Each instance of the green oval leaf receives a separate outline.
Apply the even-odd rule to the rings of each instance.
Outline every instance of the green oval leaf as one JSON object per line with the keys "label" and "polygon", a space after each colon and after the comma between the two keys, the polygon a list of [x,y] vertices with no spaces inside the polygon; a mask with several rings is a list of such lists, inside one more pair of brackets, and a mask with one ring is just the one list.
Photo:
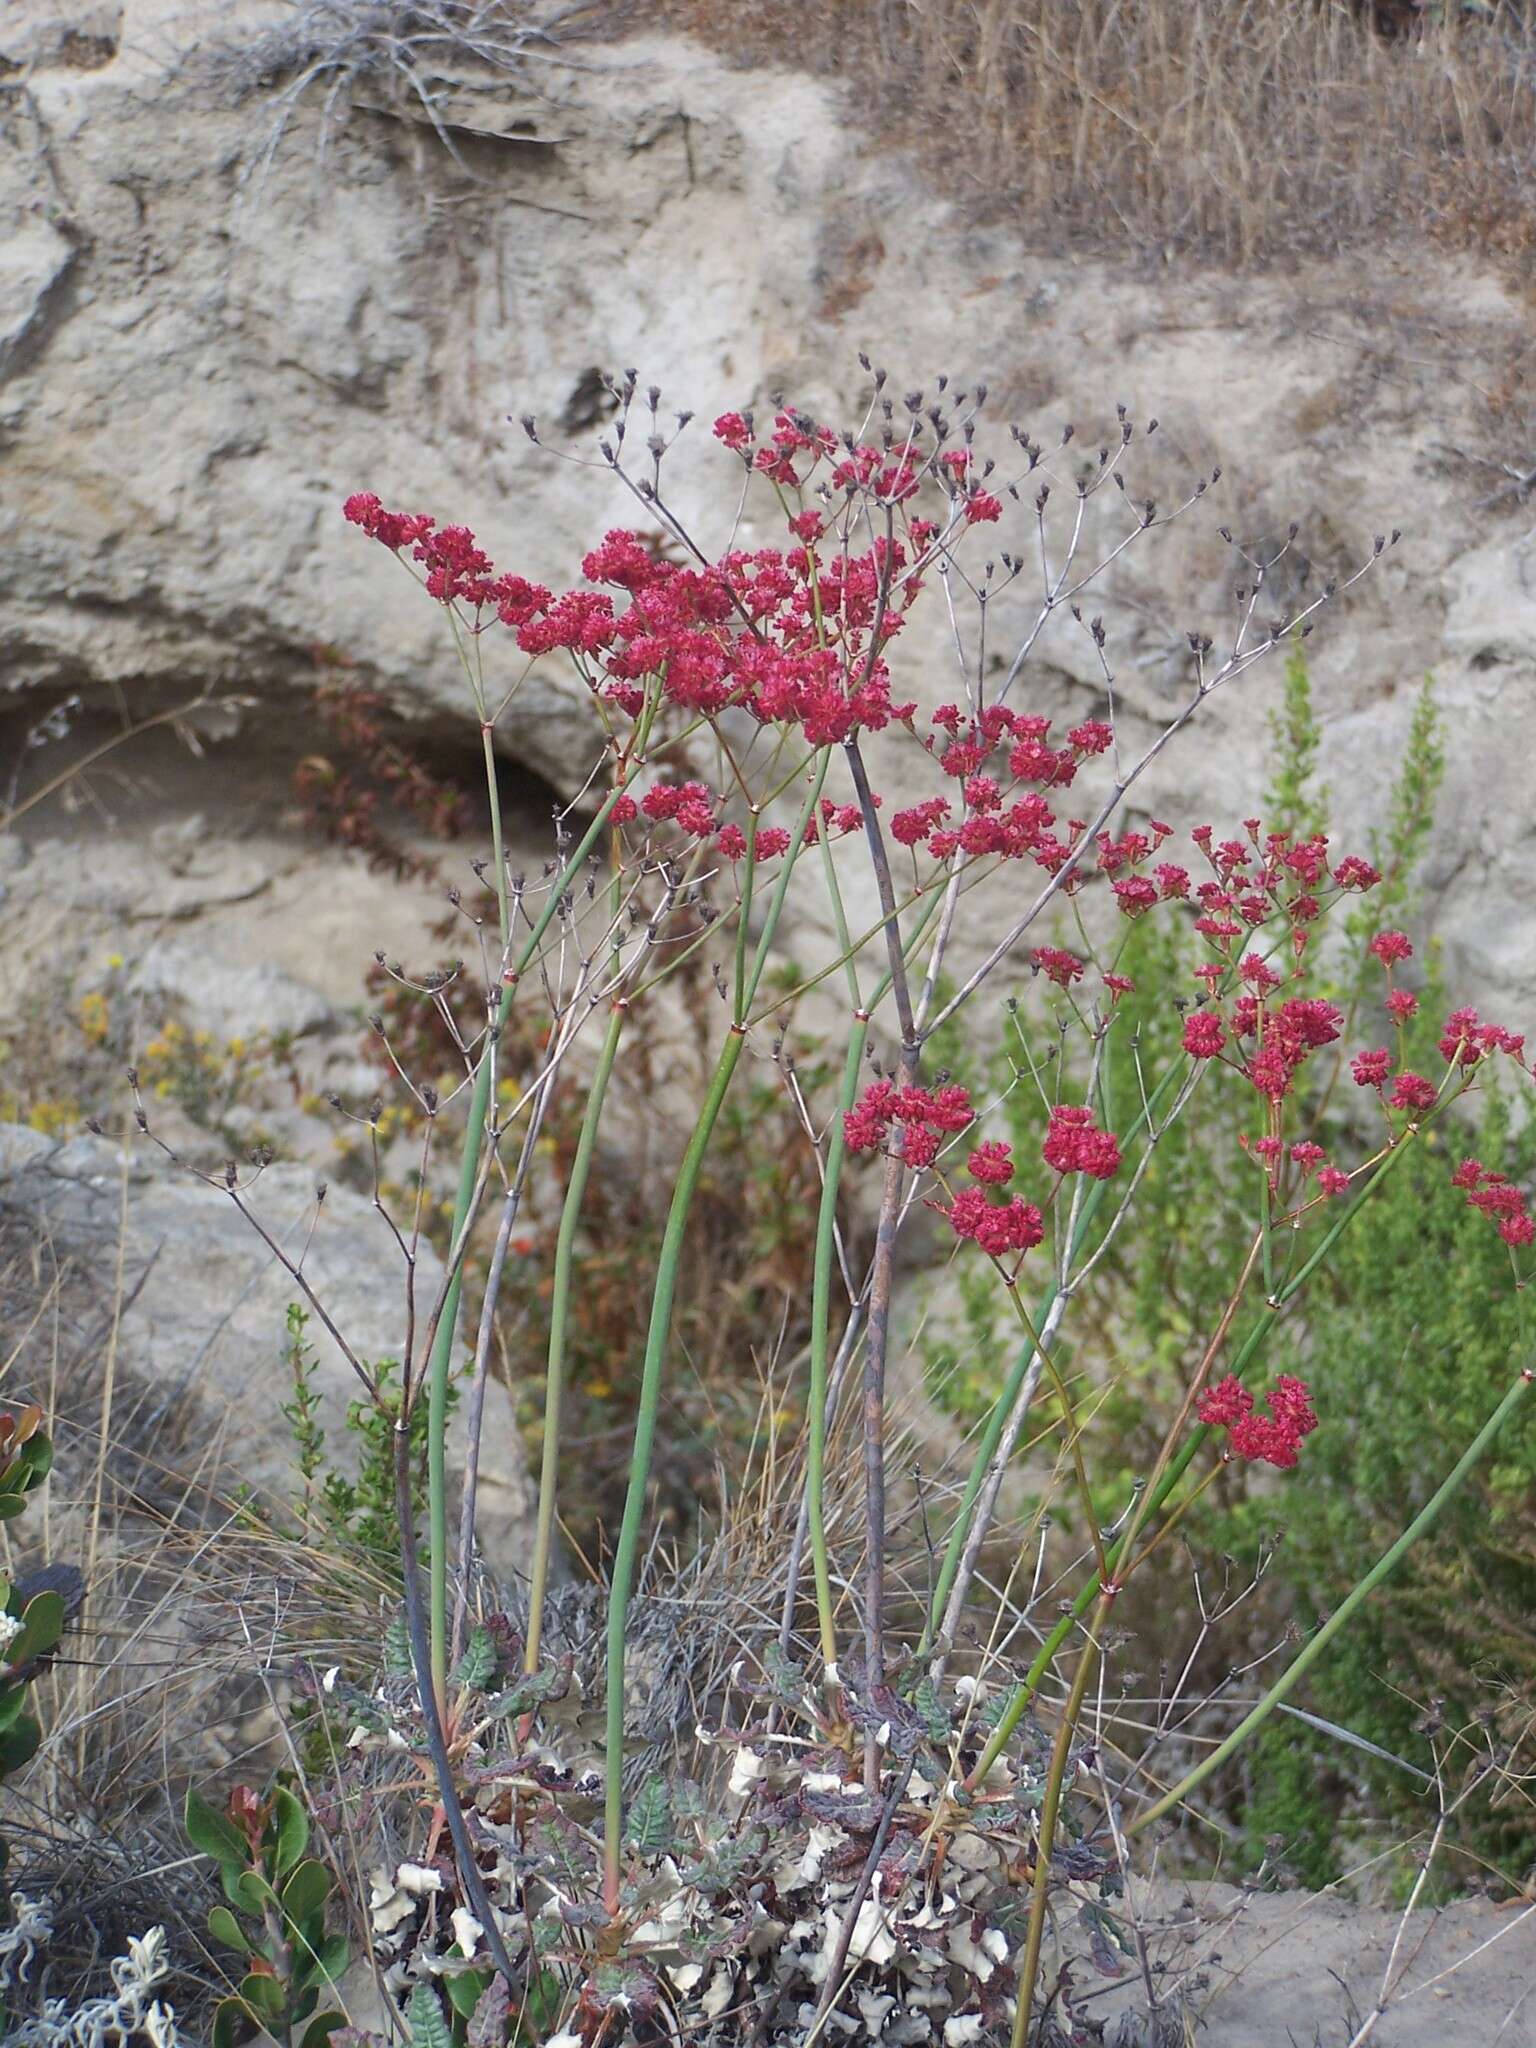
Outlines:
{"label": "green oval leaf", "polygon": [[445,1974],[442,1981],[449,2001],[455,2012],[466,2020],[472,2017],[483,1993],[495,1973],[480,1969]]}
{"label": "green oval leaf", "polygon": [[25,1474],[25,1485],[29,1490],[39,1484],[52,1469],[54,1454],[51,1438],[41,1435],[31,1437],[22,1448],[17,1461]]}
{"label": "green oval leaf", "polygon": [[259,1916],[267,1906],[277,1904],[276,1894],[263,1876],[253,1869],[247,1869],[235,1876],[232,1885],[226,1882],[226,1895],[245,1911]]}
{"label": "green oval leaf", "polygon": [[210,1910],[208,1921],[209,1931],[215,1940],[245,1953],[250,1953],[250,1944],[236,1917],[226,1905],[219,1905]]}
{"label": "green oval leaf", "polygon": [[292,1792],[282,1787],[276,1787],[272,1795],[273,1824],[275,1832],[275,1846],[273,1854],[274,1875],[279,1885],[304,1857],[309,1837],[309,1824],[302,1805]]}
{"label": "green oval leaf", "polygon": [[318,1975],[334,1984],[344,1975],[349,1961],[350,1951],[346,1936],[339,1933],[327,1937],[319,1946],[316,1956]]}
{"label": "green oval leaf", "polygon": [[215,1809],[193,1789],[189,1787],[184,1805],[184,1828],[195,1848],[220,1864],[243,1870],[250,1864],[249,1846],[245,1838],[227,1817]]}
{"label": "green oval leaf", "polygon": [[12,1641],[6,1653],[8,1663],[21,1664],[54,1648],[62,1635],[65,1618],[65,1605],[62,1595],[54,1591],[47,1591],[38,1594],[29,1602],[22,1615],[23,1629]]}
{"label": "green oval leaf", "polygon": [[315,1913],[322,1910],[331,1890],[330,1875],[324,1865],[314,1859],[308,1859],[297,1866],[281,1889],[280,1897],[283,1913],[299,1927]]}
{"label": "green oval leaf", "polygon": [[22,1714],[0,1737],[0,1776],[15,1771],[31,1759],[41,1742],[41,1729],[37,1720],[29,1714]]}
{"label": "green oval leaf", "polygon": [[253,2024],[257,2024],[256,2017],[241,1999],[232,1996],[221,2000],[215,2009],[212,2028],[212,2048],[236,2048],[244,2032]]}
{"label": "green oval leaf", "polygon": [[283,1986],[276,1977],[250,1972],[241,1980],[239,1997],[261,2020],[281,2021],[287,2007]]}

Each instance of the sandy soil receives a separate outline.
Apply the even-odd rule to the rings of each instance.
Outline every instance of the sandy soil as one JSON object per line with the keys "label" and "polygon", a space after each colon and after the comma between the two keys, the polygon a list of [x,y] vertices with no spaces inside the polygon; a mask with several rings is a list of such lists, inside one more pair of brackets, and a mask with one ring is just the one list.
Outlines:
{"label": "sandy soil", "polygon": [[[1175,2043],[1195,2037],[1214,2048],[1391,2048],[1530,2048],[1536,2041],[1536,1902],[1461,1902],[1412,1914],[1356,1905],[1328,1894],[1246,1894],[1232,1886],[1214,1884],[1169,1888],[1153,1895],[1142,1921],[1153,1985],[1161,2001],[1185,2005],[1184,2032],[1169,2031]],[[1120,2014],[1146,2010],[1146,1987],[1139,1976],[1080,2004],[1084,2016],[1110,2010],[1107,2038],[1114,2042]],[[1121,2034],[1123,2048],[1146,2038],[1140,2029]]]}

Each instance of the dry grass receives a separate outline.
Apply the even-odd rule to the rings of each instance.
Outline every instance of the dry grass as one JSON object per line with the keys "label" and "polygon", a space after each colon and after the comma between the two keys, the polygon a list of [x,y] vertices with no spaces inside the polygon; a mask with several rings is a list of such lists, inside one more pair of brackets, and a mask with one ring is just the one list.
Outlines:
{"label": "dry grass", "polygon": [[784,62],[848,84],[856,111],[883,140],[914,150],[962,201],[1008,217],[1053,245],[1130,248],[1163,259],[1189,249],[1243,266],[1402,232],[1518,258],[1536,249],[1536,15],[1506,0],[1492,16],[1463,18],[1457,9],[1370,8],[1360,0],[947,0],[811,0],[794,11],[791,37],[782,0],[661,0],[656,13],[747,65]]}
{"label": "dry grass", "polygon": [[27,1771],[6,1787],[7,1885],[49,1905],[54,1931],[34,1995],[77,2002],[110,1990],[109,1966],[130,1938],[159,1923],[170,1936],[170,1998],[192,2027],[228,1987],[205,1941],[206,1912],[219,1893],[181,1831],[181,1804],[189,1782],[265,1781],[285,1754],[279,1705],[309,1661],[374,1660],[391,1589],[322,1549],[260,1525],[219,1490],[219,1476],[164,1416],[160,1390],[116,1365],[115,1330],[122,1308],[122,1282],[111,1258],[91,1264],[62,1258],[44,1229],[0,1205],[0,1398],[42,1400],[55,1446],[55,1469],[33,1510],[0,1538],[18,1568],[64,1563],[84,1570],[84,1609],[34,1688],[44,1743]]}

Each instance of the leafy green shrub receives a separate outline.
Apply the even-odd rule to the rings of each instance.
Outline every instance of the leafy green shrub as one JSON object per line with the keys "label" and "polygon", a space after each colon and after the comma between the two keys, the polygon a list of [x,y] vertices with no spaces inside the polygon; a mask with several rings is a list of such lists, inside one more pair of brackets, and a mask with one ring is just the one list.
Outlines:
{"label": "leafy green shrub", "polygon": [[[1510,1286],[1510,1251],[1449,1178],[1462,1150],[1520,1183],[1536,1175],[1536,1132],[1491,1080],[1477,1122],[1426,1134],[1384,1184],[1366,1228],[1345,1233],[1329,1266],[1275,1338],[1273,1370],[1306,1377],[1329,1420],[1309,1444],[1307,1486],[1286,1493],[1284,1533],[1248,1632],[1277,1613],[1309,1629],[1325,1616],[1439,1482],[1444,1446],[1465,1441],[1531,1342],[1527,1297]],[[1334,1838],[1340,1799],[1358,1788],[1375,1812],[1424,1819],[1431,1732],[1488,1724],[1487,1739],[1442,1740],[1447,1796],[1494,1751],[1503,1761],[1499,1788],[1460,1809],[1454,1838],[1471,1857],[1518,1876],[1536,1854],[1536,1808],[1516,1780],[1536,1738],[1529,1616],[1536,1611],[1536,1442],[1512,1438],[1310,1678],[1307,1707],[1413,1766],[1408,1772],[1293,1719],[1263,1732],[1231,1787],[1254,1863],[1275,1850],[1309,1883],[1329,1883],[1342,1870]],[[1156,1452],[1157,1417],[1187,1388],[1230,1289],[1231,1248],[1253,1231],[1262,1176],[1245,1162],[1246,1105],[1232,1091],[1210,1091],[1161,1138],[1127,1226],[1106,1251],[1076,1343],[1093,1333],[1095,1496],[1108,1514]],[[1382,978],[1369,941],[1415,908],[1417,868],[1431,835],[1444,758],[1429,686],[1417,705],[1384,832],[1371,850],[1384,882],[1347,920],[1329,967],[1333,998],[1368,1037]],[[1197,953],[1188,926],[1150,920],[1132,926],[1114,966],[1133,982],[1118,1061],[1106,1051],[1097,1085],[1106,1098],[1136,1099],[1126,1039],[1151,1075],[1175,1059]],[[995,1291],[975,1274],[958,1280],[959,1317],[928,1348],[929,1383],[939,1401],[970,1425],[995,1393],[990,1365],[1009,1334]],[[1047,984],[1010,1015],[1005,1044],[988,1071],[1020,1149],[1039,1144],[1050,1065],[1071,1053],[1051,1014],[1073,998]],[[1327,793],[1316,784],[1318,737],[1306,664],[1294,650],[1274,721],[1267,817],[1301,837],[1327,828]],[[1194,1546],[1254,1555],[1272,1536],[1276,1508],[1268,1488],[1251,1489],[1253,1467],[1230,1465],[1185,1525]],[[1332,1156],[1360,1149],[1359,1093],[1335,1067],[1312,1082],[1310,1127]],[[1403,1064],[1430,1069],[1446,1005],[1437,946],[1419,960],[1421,1008],[1403,1027]],[[1188,1602],[1171,1559],[1146,1597],[1164,1611]],[[966,1046],[957,1037],[944,1053],[966,1075]]]}
{"label": "leafy green shrub", "polygon": [[[65,1624],[67,1603],[64,1592],[50,1585],[32,1591],[8,1569],[0,1573],[0,1779],[23,1767],[38,1749],[42,1732],[36,1717],[27,1710],[30,1684],[39,1667],[39,1660],[55,1649]],[[31,1405],[19,1411],[0,1410],[0,1521],[8,1521],[23,1513],[30,1493],[44,1481],[52,1464],[52,1445],[42,1428],[42,1409]],[[4,1870],[8,1851],[0,1838],[0,1873]]]}
{"label": "leafy green shrub", "polygon": [[192,1846],[216,1863],[228,1904],[214,1907],[208,1919],[214,1940],[237,1953],[245,1962],[238,1990],[215,2009],[213,2048],[230,2048],[254,2029],[289,2048],[319,2048],[345,2021],[341,2011],[316,2012],[322,1994],[346,1969],[349,1948],[343,1934],[327,1932],[327,1913],[335,1885],[325,1864],[307,1854],[311,1827],[300,1800],[287,1787],[275,1786],[264,1800],[244,1786],[235,1788],[222,1812],[188,1789],[183,1817]]}

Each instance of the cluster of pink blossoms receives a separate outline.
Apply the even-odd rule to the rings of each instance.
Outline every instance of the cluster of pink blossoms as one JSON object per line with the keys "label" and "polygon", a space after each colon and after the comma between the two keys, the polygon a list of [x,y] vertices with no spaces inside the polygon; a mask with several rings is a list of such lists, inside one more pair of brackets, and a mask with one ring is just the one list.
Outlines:
{"label": "cluster of pink blossoms", "polygon": [[787,549],[733,550],[702,569],[672,563],[634,532],[616,529],[582,561],[587,582],[619,590],[622,604],[597,587],[557,595],[516,575],[497,576],[467,527],[438,528],[429,516],[391,512],[370,492],[346,499],[345,517],[383,545],[423,566],[430,595],[470,611],[469,631],[480,633],[499,620],[529,656],[566,651],[596,694],[625,717],[639,718],[654,684],[674,707],[707,718],[736,707],[764,724],[798,726],[811,746],[833,745],[894,723],[910,724],[916,706],[893,702],[883,648],[901,629],[922,585],[914,557],[936,532],[930,523],[911,520],[906,541],[880,538],[861,554],[834,551],[824,563],[813,552],[819,520],[794,519],[796,545]]}
{"label": "cluster of pink blossoms", "polygon": [[852,1154],[882,1148],[894,1126],[901,1129],[899,1152],[904,1164],[916,1168],[928,1167],[936,1159],[942,1138],[963,1131],[975,1120],[968,1091],[957,1084],[944,1085],[932,1091],[916,1086],[902,1088],[887,1078],[872,1083],[844,1118],[844,1141]]}
{"label": "cluster of pink blossoms", "polygon": [[[844,1139],[850,1153],[863,1153],[886,1147],[894,1131],[901,1132],[895,1151],[907,1167],[923,1168],[935,1163],[944,1137],[964,1131],[976,1120],[968,1092],[954,1083],[930,1091],[919,1087],[902,1088],[886,1078],[871,1084],[844,1118]],[[973,1147],[965,1168],[972,1184],[955,1190],[943,1212],[957,1236],[972,1241],[993,1258],[1028,1252],[1044,1240],[1042,1210],[1019,1194],[1007,1192],[1017,1173],[1011,1147],[1001,1140],[986,1140]],[[1077,1173],[1108,1180],[1120,1168],[1121,1156],[1116,1135],[1098,1128],[1090,1108],[1060,1105],[1051,1111],[1049,1130],[1042,1147],[1042,1160],[1059,1174]]]}
{"label": "cluster of pink blossoms", "polygon": [[1287,1157],[1304,1177],[1315,1175],[1320,1192],[1330,1197],[1346,1193],[1350,1185],[1350,1176],[1329,1164],[1324,1149],[1311,1141],[1300,1141],[1287,1145],[1279,1138],[1266,1136],[1255,1140],[1241,1139],[1241,1143],[1267,1170],[1273,1187],[1278,1191],[1281,1165]]}
{"label": "cluster of pink blossoms", "polygon": [[[1242,1067],[1253,1088],[1275,1103],[1293,1092],[1299,1070],[1311,1054],[1337,1041],[1343,1022],[1342,1013],[1332,1004],[1317,998],[1291,997],[1274,1004],[1270,999],[1283,978],[1256,953],[1242,959],[1236,971],[1245,991],[1238,996],[1227,1019],[1210,1007],[1193,1012],[1185,1021],[1182,1040],[1185,1051],[1200,1060],[1220,1057],[1230,1040],[1256,1039],[1255,1048]],[[1196,972],[1212,988],[1226,970],[1219,968],[1213,974],[1202,968]]]}
{"label": "cluster of pink blossoms", "polygon": [[1049,1128],[1043,1147],[1044,1162],[1060,1174],[1080,1173],[1095,1179],[1108,1180],[1117,1173],[1121,1164],[1121,1155],[1116,1136],[1097,1127],[1092,1110],[1084,1106],[1056,1105],[1050,1111]]}
{"label": "cluster of pink blossoms", "polygon": [[1283,1469],[1296,1466],[1299,1443],[1318,1426],[1318,1419],[1310,1404],[1309,1391],[1304,1381],[1282,1374],[1268,1396],[1269,1414],[1256,1412],[1254,1396],[1231,1374],[1200,1396],[1197,1406],[1200,1421],[1208,1426],[1226,1428],[1231,1455],[1248,1462],[1264,1462]]}
{"label": "cluster of pink blossoms", "polygon": [[1484,1166],[1474,1158],[1463,1161],[1452,1176],[1452,1185],[1466,1191],[1468,1204],[1493,1220],[1503,1241],[1512,1248],[1521,1248],[1536,1242],[1536,1220],[1530,1215],[1525,1194],[1502,1174]]}
{"label": "cluster of pink blossoms", "polygon": [[[726,801],[697,780],[680,784],[657,784],[638,800],[625,791],[609,806],[609,822],[619,828],[630,826],[642,818],[651,823],[668,823],[689,837],[712,840],[718,853],[734,862],[746,857],[749,843],[745,829],[734,823],[718,824],[718,813]],[[831,839],[860,830],[863,817],[857,805],[839,805],[825,798],[806,825],[804,839],[806,846],[816,845],[824,831]],[[759,829],[751,846],[755,861],[771,860],[788,851],[792,836],[784,827],[768,827]]]}
{"label": "cluster of pink blossoms", "polygon": [[824,467],[833,490],[863,492],[880,505],[903,505],[915,497],[925,472],[945,488],[959,517],[967,524],[996,522],[1002,513],[1001,501],[982,487],[992,464],[979,464],[969,446],[946,450],[931,467],[914,447],[887,450],[840,443],[834,431],[803,415],[784,410],[777,412],[769,435],[758,438],[752,413],[728,412],[714,422],[715,438],[742,458],[747,467],[785,489],[801,489]]}
{"label": "cluster of pink blossoms", "polygon": [[984,1141],[970,1153],[966,1171],[976,1185],[956,1190],[948,1212],[949,1222],[957,1237],[974,1241],[982,1251],[994,1258],[1026,1253],[1044,1240],[1044,1221],[1040,1209],[1017,1194],[1004,1194],[1015,1175],[1011,1147],[1003,1141]]}

